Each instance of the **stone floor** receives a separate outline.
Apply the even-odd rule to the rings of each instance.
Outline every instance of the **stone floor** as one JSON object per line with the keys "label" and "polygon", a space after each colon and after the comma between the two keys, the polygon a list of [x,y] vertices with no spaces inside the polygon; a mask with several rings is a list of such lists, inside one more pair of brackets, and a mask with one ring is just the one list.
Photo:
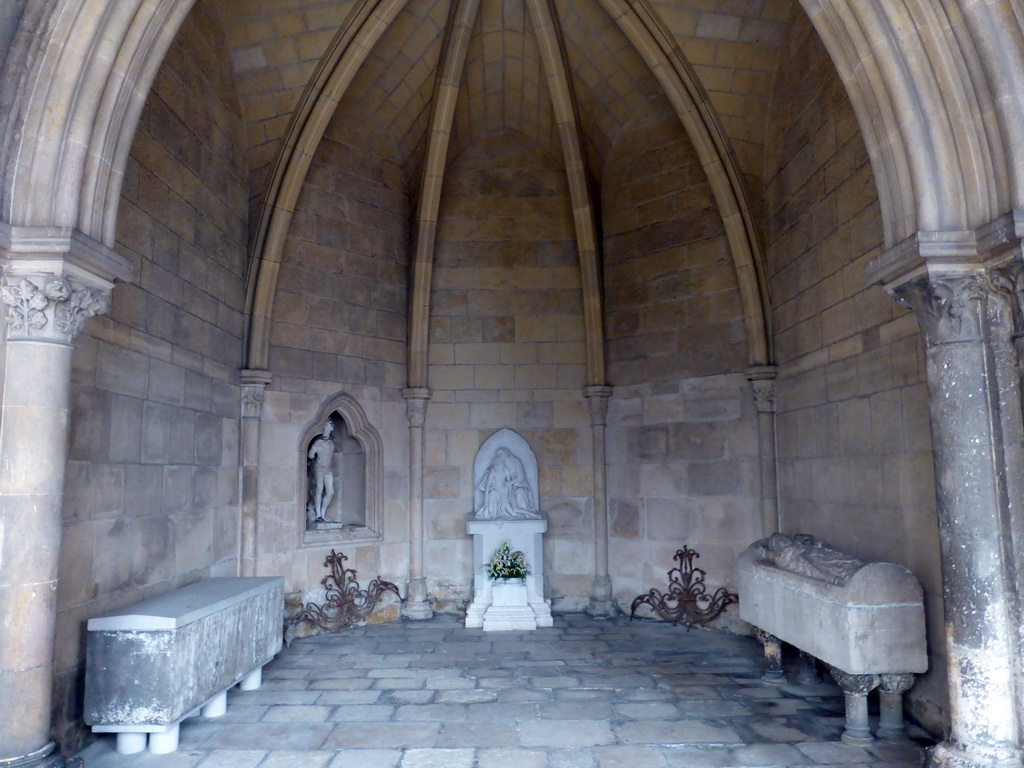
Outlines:
{"label": "stone floor", "polygon": [[87,768],[595,768],[755,766],[879,766],[901,768],[921,765],[923,737],[907,746],[852,747],[837,741],[843,725],[841,692],[832,684],[772,687],[760,683],[760,647],[753,639],[650,622],[598,621],[579,616],[558,616],[553,628],[527,632],[467,631],[456,618],[440,616],[428,622],[384,624],[296,641],[264,669],[264,687],[252,692],[230,691],[227,714],[217,719],[192,718],[182,723],[180,750],[168,755],[117,755],[113,736],[105,736],[82,752]]}

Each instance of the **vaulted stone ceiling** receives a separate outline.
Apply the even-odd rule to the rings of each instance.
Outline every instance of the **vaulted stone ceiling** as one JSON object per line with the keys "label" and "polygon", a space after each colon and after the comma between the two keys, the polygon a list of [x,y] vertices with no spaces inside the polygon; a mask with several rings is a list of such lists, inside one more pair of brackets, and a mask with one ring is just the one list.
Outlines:
{"label": "vaulted stone ceiling", "polygon": [[433,247],[446,168],[462,151],[499,132],[521,134],[566,169],[582,275],[588,344],[588,380],[595,385],[604,382],[599,201],[601,174],[621,135],[675,115],[684,128],[707,175],[727,234],[744,304],[750,365],[766,364],[771,358],[759,209],[763,180],[765,114],[779,52],[794,0],[352,0],[327,4],[261,0],[214,0],[224,25],[248,127],[251,255],[249,365],[264,367],[277,275],[293,211],[311,161],[326,130],[354,120],[370,126],[402,172],[416,209],[411,227],[410,386],[424,386]]}
{"label": "vaulted stone ceiling", "polygon": [[[251,196],[262,194],[295,112],[322,59],[364,5],[358,0],[291,0],[214,0],[225,29],[248,127]],[[799,11],[793,0],[651,0],[648,4],[697,75],[734,149],[740,168],[756,189],[762,173],[764,118],[779,47],[790,15]],[[461,76],[449,158],[487,133],[503,128],[521,132],[556,157],[561,155],[555,118],[533,24],[526,0],[482,0],[473,24]],[[358,71],[345,97],[374,114],[375,124],[386,129],[412,180],[424,161],[431,103],[446,29],[452,22],[453,0],[396,0],[385,5],[401,7]],[[554,27],[567,58],[591,174],[600,174],[601,161],[628,119],[659,93],[653,74],[600,0],[554,0]]]}

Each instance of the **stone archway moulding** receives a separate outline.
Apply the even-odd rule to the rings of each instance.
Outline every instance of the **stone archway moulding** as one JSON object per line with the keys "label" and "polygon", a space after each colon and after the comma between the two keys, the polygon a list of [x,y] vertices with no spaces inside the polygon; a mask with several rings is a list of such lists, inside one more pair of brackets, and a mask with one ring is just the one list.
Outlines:
{"label": "stone archway moulding", "polygon": [[407,378],[410,388],[427,387],[427,356],[431,290],[438,214],[455,109],[471,32],[481,0],[454,0],[451,10],[434,89],[426,159],[415,221],[413,264],[411,273]]}
{"label": "stone archway moulding", "polygon": [[406,4],[407,0],[362,0],[351,12],[325,53],[295,112],[268,183],[267,191],[256,226],[251,255],[247,302],[250,320],[247,329],[247,368],[268,369],[270,322],[283,248],[295,206],[316,150],[336,109],[352,80],[378,40]]}
{"label": "stone archway moulding", "polygon": [[[269,330],[278,273],[288,226],[312,158],[334,111],[355,74],[370,50],[405,4],[405,0],[364,0],[351,14],[345,27],[331,44],[296,113],[270,179],[253,242],[249,289],[248,368],[266,368],[269,354]],[[743,180],[729,143],[695,74],[645,1],[599,0],[649,65],[668,95],[700,157],[716,197],[736,267],[746,322],[749,360],[752,365],[765,365],[771,358],[767,288],[760,237],[753,222]],[[461,3],[454,13],[458,31],[448,45],[455,50],[442,61],[441,83],[434,93],[442,108],[435,107],[429,147],[445,138],[445,117],[453,108],[458,85],[445,81],[461,62],[456,52],[468,34],[465,18],[475,13],[475,3]],[[569,168],[575,217],[584,223],[577,227],[577,243],[595,256],[582,264],[596,263],[584,276],[597,291],[596,235],[582,161]],[[432,251],[431,211],[420,202],[415,263],[417,284],[429,285],[427,250]],[[414,292],[410,333],[412,370],[423,369],[415,340],[426,335],[423,312],[417,312],[423,301],[422,291]],[[563,89],[567,79],[562,54],[551,50],[545,58],[549,85]],[[559,111],[560,130],[573,153],[573,137],[579,132],[575,117],[568,108]],[[550,6],[539,2],[530,4],[542,37],[549,36]],[[440,194],[440,178],[428,160],[428,176],[423,185],[423,198],[428,202]],[[593,355],[594,342],[588,337],[588,378],[603,377],[603,355]]]}
{"label": "stone archway moulding", "polygon": [[9,70],[7,86],[15,88],[17,100],[6,122],[3,156],[2,218],[13,226],[73,228],[108,247],[113,245],[123,171],[141,112],[153,80],[167,50],[195,0],[64,0],[50,4],[39,0],[28,4],[11,61],[25,61],[16,85]]}
{"label": "stone archway moulding", "polygon": [[872,162],[882,210],[886,248],[891,248],[920,232],[964,232],[976,229],[1023,205],[1024,178],[1024,36],[1012,3],[916,0],[890,0],[870,2],[859,0],[800,0],[828,50],[849,95]]}

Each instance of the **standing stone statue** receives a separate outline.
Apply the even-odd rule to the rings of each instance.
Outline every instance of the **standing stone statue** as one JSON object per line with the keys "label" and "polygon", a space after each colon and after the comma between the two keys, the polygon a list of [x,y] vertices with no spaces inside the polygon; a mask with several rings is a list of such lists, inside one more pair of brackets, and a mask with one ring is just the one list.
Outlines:
{"label": "standing stone statue", "polygon": [[335,445],[333,436],[334,426],[329,418],[325,423],[322,434],[315,439],[310,446],[307,455],[310,464],[312,497],[307,506],[307,523],[326,522],[325,513],[334,496],[334,477],[332,469],[332,463]]}
{"label": "standing stone statue", "polygon": [[527,477],[522,461],[506,447],[502,447],[497,450],[491,463],[484,472],[478,488],[482,495],[481,503],[475,514],[476,519],[484,520],[507,519],[536,519],[540,517]]}

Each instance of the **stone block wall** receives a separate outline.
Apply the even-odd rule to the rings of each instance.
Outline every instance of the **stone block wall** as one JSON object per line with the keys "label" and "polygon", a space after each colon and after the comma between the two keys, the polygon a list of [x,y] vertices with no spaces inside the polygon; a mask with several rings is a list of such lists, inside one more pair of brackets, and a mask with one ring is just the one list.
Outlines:
{"label": "stone block wall", "polygon": [[922,345],[913,315],[894,304],[880,287],[867,285],[864,266],[882,250],[881,215],[871,167],[853,112],[839,78],[805,14],[798,14],[790,28],[767,130],[775,138],[766,155],[768,263],[776,355],[780,368],[778,384],[778,439],[780,508],[785,531],[810,533],[863,559],[901,562],[919,578],[925,589],[933,670],[909,693],[913,714],[938,733],[945,718],[944,633],[929,417]]}
{"label": "stone block wall", "polygon": [[745,377],[746,349],[742,310],[731,255],[704,171],[675,114],[662,99],[637,116],[619,138],[605,168],[602,194],[609,373],[615,391],[610,403],[607,438],[611,573],[617,601],[627,609],[633,597],[655,586],[663,588],[676,551],[686,543],[699,551],[711,585],[734,584],[735,558],[760,531],[757,426],[750,386]]}
{"label": "stone block wall", "polygon": [[92,616],[202,578],[235,574],[237,561],[239,368],[242,360],[246,214],[244,132],[219,29],[207,9],[201,4],[190,14],[158,73],[135,136],[123,186],[115,248],[134,262],[134,280],[114,287],[110,315],[89,320],[73,354],[71,431],[64,500],[65,520],[59,577],[55,707],[63,746],[73,745],[80,736],[80,677],[84,661],[84,622]]}
{"label": "stone block wall", "polygon": [[473,511],[473,461],[482,442],[505,426],[519,432],[533,448],[539,464],[539,502],[550,524],[545,539],[545,571],[554,607],[574,611],[585,607],[593,575],[592,444],[588,409],[582,393],[586,382],[580,273],[566,176],[559,160],[541,154],[523,138],[509,132],[466,151],[448,168],[440,210],[432,294],[429,383],[434,395],[427,409],[424,489],[425,567],[431,593],[460,602],[471,596],[472,543],[466,532],[466,519]]}
{"label": "stone block wall", "polygon": [[[293,216],[278,279],[270,338],[270,369],[273,379],[265,394],[261,426],[257,547],[259,575],[284,575],[286,593],[315,591],[326,571],[322,563],[333,546],[348,556],[362,584],[379,575],[403,585],[408,573],[408,428],[402,391],[406,384],[407,265],[409,201],[405,175],[383,130],[356,105],[345,103],[338,109],[317,150]],[[358,543],[339,540],[319,546],[304,546],[305,514],[305,446],[303,439],[323,405],[342,392],[356,400],[383,441],[383,528],[377,541]]]}

